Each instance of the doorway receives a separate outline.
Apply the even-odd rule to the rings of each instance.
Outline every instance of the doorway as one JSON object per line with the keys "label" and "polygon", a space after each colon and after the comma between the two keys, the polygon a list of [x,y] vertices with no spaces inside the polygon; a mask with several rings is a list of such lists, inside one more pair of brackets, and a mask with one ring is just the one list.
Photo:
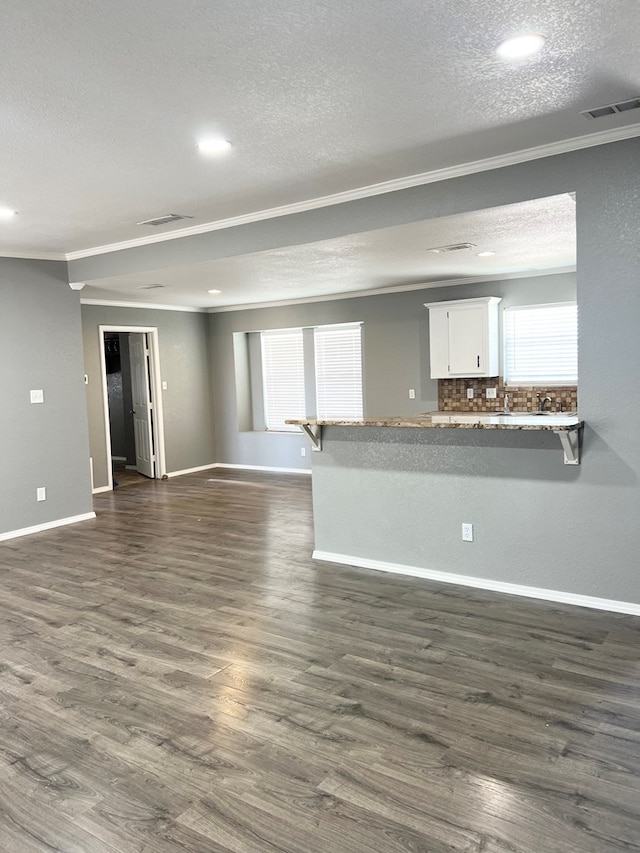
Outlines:
{"label": "doorway", "polygon": [[130,478],[134,472],[150,479],[158,479],[166,476],[162,403],[157,327],[99,326],[105,423],[105,443],[107,457],[108,489],[114,488],[114,467],[116,466]]}

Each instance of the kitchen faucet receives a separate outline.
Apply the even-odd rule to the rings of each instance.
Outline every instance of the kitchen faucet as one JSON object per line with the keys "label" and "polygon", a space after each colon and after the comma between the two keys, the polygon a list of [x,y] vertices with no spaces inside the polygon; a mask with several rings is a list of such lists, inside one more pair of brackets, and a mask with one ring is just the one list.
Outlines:
{"label": "kitchen faucet", "polygon": [[542,398],[540,394],[537,394],[538,407],[538,411],[541,412],[545,411],[545,406],[547,403],[551,404],[552,398],[548,396]]}

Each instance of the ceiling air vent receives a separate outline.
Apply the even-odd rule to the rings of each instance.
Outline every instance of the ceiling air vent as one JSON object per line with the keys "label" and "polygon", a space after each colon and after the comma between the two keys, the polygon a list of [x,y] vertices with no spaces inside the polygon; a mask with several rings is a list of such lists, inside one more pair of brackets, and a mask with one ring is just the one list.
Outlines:
{"label": "ceiling air vent", "polygon": [[136,223],[140,226],[153,226],[155,227],[168,224],[187,219],[193,219],[193,217],[188,215],[184,215],[173,213],[172,213]]}
{"label": "ceiling air vent", "polygon": [[446,253],[464,250],[468,250],[476,247],[476,245],[471,243],[459,243],[446,246],[432,248],[425,250],[428,252],[437,254]]}
{"label": "ceiling air vent", "polygon": [[640,98],[634,98],[628,100],[595,108],[589,110],[581,111],[581,115],[588,119],[594,119],[610,115],[621,113],[640,108]]}

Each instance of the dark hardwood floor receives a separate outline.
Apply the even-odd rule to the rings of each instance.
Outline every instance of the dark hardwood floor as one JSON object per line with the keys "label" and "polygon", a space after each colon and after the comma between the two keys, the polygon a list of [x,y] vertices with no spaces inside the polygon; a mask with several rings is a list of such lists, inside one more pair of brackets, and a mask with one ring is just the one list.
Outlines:
{"label": "dark hardwood floor", "polygon": [[640,619],[492,594],[310,561],[312,535],[309,479],[216,470],[162,482],[142,482],[96,498],[97,520],[0,544],[0,850],[7,853],[332,853],[444,853],[450,851],[497,853],[608,853],[640,850]]}
{"label": "dark hardwood floor", "polygon": [[114,461],[112,467],[113,480],[114,488],[122,488],[130,485],[141,484],[149,480],[143,475],[132,469],[127,469],[125,463],[120,461]]}

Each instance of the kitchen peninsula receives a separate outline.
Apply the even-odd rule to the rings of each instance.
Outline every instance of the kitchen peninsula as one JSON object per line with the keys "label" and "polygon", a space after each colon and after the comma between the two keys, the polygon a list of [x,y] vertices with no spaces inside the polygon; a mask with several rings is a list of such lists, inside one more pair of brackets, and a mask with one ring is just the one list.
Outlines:
{"label": "kitchen peninsula", "polygon": [[322,426],[382,427],[419,429],[442,428],[479,429],[493,430],[548,431],[558,435],[565,454],[565,464],[575,465],[579,464],[579,431],[584,425],[576,413],[528,412],[470,412],[436,411],[419,415],[343,420],[294,419],[286,420],[288,424],[299,425],[311,440],[315,450],[320,450],[322,446]]}
{"label": "kitchen peninsula", "polygon": [[[315,559],[553,600],[561,600],[552,568],[560,561],[571,567],[573,558],[572,499],[575,481],[580,476],[579,455],[583,423],[575,413],[465,413],[448,411],[418,415],[369,418],[357,421],[309,419],[289,420],[305,431],[320,452],[312,453]],[[523,521],[544,516],[547,534],[544,542],[530,541],[529,531],[537,528]],[[473,524],[473,542],[461,541],[461,524]],[[524,522],[515,530],[507,520],[515,514]],[[554,559],[545,561],[544,555],[553,554]]]}

